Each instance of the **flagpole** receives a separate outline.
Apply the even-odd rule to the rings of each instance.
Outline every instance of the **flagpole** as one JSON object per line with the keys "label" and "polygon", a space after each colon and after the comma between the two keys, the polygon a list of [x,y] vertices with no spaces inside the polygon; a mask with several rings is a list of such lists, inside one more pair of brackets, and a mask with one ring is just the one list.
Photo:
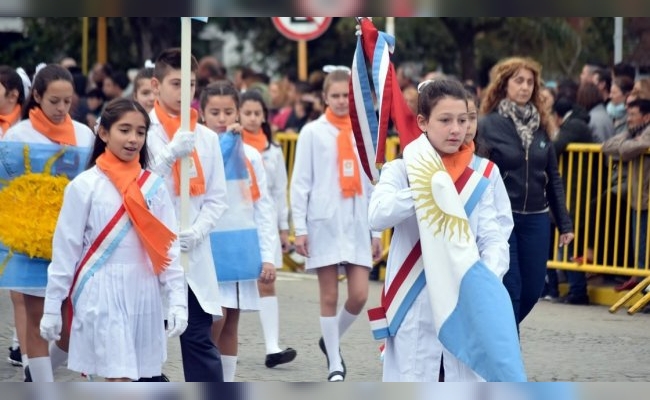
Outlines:
{"label": "flagpole", "polygon": [[[191,91],[191,17],[181,17],[181,99],[180,130],[185,131],[190,130],[190,113]],[[189,180],[190,161],[189,157],[183,157],[180,163],[180,230],[190,229],[189,207],[190,197]],[[189,258],[187,252],[181,252],[181,264],[186,272],[189,268]]]}

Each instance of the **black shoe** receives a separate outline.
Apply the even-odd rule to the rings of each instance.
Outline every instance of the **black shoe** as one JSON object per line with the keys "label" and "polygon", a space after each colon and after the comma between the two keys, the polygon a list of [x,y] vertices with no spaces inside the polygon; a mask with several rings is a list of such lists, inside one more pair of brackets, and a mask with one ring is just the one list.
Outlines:
{"label": "black shoe", "polygon": [[10,346],[9,351],[9,355],[7,359],[7,360],[10,364],[14,366],[21,367],[23,366],[22,361],[22,357],[21,352],[19,347],[16,349],[12,349]]}
{"label": "black shoe", "polygon": [[265,360],[265,366],[268,368],[272,368],[278,365],[288,363],[294,360],[297,355],[296,349],[288,348],[280,352],[271,354],[267,354]]}
{"label": "black shoe", "polygon": [[136,381],[137,382],[170,382],[169,378],[164,374],[159,375],[161,376],[156,376],[148,378],[141,378]]}
{"label": "black shoe", "polygon": [[568,295],[566,298],[566,302],[567,304],[576,305],[589,305],[590,301],[588,295],[584,294],[586,295]]}
{"label": "black shoe", "polygon": [[[329,368],[329,359],[328,357],[326,348],[323,337],[320,337],[318,344],[319,344],[319,347],[326,357],[328,370]],[[344,379],[346,376],[347,371],[346,366],[341,353],[340,348],[339,349],[339,353],[341,360],[341,364],[343,369],[342,373]]]}
{"label": "black shoe", "polygon": [[26,366],[24,370],[24,373],[25,377],[24,382],[33,382],[30,371],[29,366]]}

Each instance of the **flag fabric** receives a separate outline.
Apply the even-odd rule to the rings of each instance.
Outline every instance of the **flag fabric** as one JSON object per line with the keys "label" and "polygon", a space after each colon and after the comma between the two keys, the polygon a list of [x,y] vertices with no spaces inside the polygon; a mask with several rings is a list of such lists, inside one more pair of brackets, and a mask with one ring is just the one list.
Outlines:
{"label": "flag fabric", "polygon": [[12,289],[27,289],[44,288],[47,283],[47,268],[51,260],[52,238],[63,199],[63,193],[67,183],[86,168],[91,149],[47,144],[30,144],[19,142],[4,142],[0,143],[0,232],[0,287]]}
{"label": "flag fabric", "polygon": [[[416,117],[408,107],[400,89],[394,66],[390,60],[390,56],[394,49],[394,37],[383,32],[379,32],[368,18],[364,18],[360,21],[361,35],[357,41],[357,46],[353,60],[353,65],[350,85],[352,96],[350,104],[350,114],[358,150],[364,171],[372,181],[376,181],[378,176],[377,167],[385,163],[385,144],[387,137],[389,125],[391,121],[398,134],[402,148],[418,137],[421,132],[417,124]],[[370,62],[374,92],[377,100],[377,115],[372,104],[370,84],[367,71],[366,60]]]}
{"label": "flag fabric", "polygon": [[197,20],[202,22],[207,23],[209,17],[191,17],[192,19]]}
{"label": "flag fabric", "polygon": [[257,280],[261,272],[262,264],[258,233],[254,217],[254,206],[250,188],[251,179],[246,164],[243,141],[241,135],[227,132],[219,135],[226,179],[228,211],[221,217],[216,228],[210,235],[211,246],[218,279],[223,282],[234,281]]}
{"label": "flag fabric", "polygon": [[525,382],[526,378],[515,320],[509,295],[501,281],[482,261],[463,205],[472,203],[471,196],[463,200],[450,176],[446,171],[440,157],[425,136],[421,135],[417,141],[413,142],[404,149],[403,155],[415,204],[427,289],[433,313],[432,318],[439,339],[446,349],[487,381],[498,382]]}

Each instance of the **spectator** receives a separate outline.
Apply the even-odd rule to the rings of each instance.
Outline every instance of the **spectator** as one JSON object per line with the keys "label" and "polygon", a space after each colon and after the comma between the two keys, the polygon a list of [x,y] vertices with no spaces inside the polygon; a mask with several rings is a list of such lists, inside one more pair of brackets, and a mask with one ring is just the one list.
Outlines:
{"label": "spectator", "polygon": [[605,103],[609,101],[612,81],[612,76],[611,72],[605,69],[598,69],[594,72],[593,79],[593,83],[596,84],[601,94],[602,98]]}
{"label": "spectator", "polygon": [[113,99],[122,97],[125,90],[130,82],[125,72],[119,70],[115,70],[105,77],[103,82],[102,89],[105,97],[109,101]]}
{"label": "spectator", "polygon": [[630,79],[628,80],[634,81],[636,77],[636,69],[630,64],[623,62],[616,63],[613,68],[612,75],[613,79],[620,77],[624,77]]}
{"label": "spectator", "polygon": [[634,82],[625,76],[614,78],[614,81],[611,87],[610,96],[610,101],[607,105],[606,109],[610,117],[612,118],[614,126],[614,133],[618,134],[625,130],[627,121],[626,112],[626,99],[633,89]]}
{"label": "spectator", "polygon": [[593,82],[586,82],[580,84],[577,95],[577,104],[589,112],[590,120],[589,124],[596,143],[601,143],[611,138],[614,134],[614,127],[612,119],[608,114],[603,103],[602,97],[598,88]]}
{"label": "spectator", "polygon": [[593,82],[594,75],[596,70],[604,68],[602,66],[596,63],[590,62],[589,62],[585,64],[584,65],[580,75],[580,84],[586,83],[589,82]]}

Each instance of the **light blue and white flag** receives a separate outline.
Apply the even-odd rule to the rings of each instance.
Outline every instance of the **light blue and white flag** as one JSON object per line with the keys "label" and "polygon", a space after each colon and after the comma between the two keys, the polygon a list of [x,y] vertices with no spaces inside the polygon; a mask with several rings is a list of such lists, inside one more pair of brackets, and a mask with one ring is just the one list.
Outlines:
{"label": "light blue and white flag", "polygon": [[261,254],[257,229],[254,217],[254,206],[250,188],[251,183],[241,135],[227,132],[219,135],[226,180],[228,210],[220,219],[216,228],[210,235],[213,256],[218,278],[220,282],[254,280],[258,279],[262,268]]}
{"label": "light blue and white flag", "polygon": [[23,289],[44,288],[47,283],[47,268],[50,262],[52,237],[62,202],[64,188],[71,179],[85,170],[91,149],[47,144],[28,144],[20,142],[0,142],[0,212],[2,222],[0,226],[0,288]]}

